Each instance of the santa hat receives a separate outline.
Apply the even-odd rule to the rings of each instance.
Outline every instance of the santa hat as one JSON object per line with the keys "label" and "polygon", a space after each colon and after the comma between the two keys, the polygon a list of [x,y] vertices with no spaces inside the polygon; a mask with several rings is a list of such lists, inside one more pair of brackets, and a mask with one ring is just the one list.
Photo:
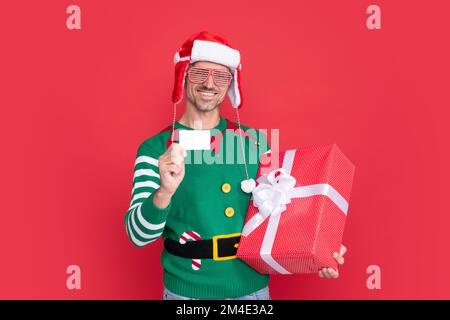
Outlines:
{"label": "santa hat", "polygon": [[227,92],[233,107],[237,109],[242,105],[242,91],[240,85],[240,74],[241,70],[240,55],[239,51],[231,47],[227,39],[220,35],[211,33],[206,30],[194,35],[184,42],[180,49],[176,52],[174,57],[175,71],[175,80],[172,97],[173,103],[178,104],[183,98],[185,80],[188,66],[198,61],[207,61],[224,65],[230,69],[233,75],[233,79]]}

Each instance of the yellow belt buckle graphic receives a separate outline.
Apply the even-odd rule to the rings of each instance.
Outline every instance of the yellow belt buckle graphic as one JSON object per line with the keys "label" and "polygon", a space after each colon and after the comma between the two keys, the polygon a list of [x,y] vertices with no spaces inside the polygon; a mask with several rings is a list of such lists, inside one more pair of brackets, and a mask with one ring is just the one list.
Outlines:
{"label": "yellow belt buckle graphic", "polygon": [[[234,234],[219,235],[215,236],[212,238],[213,244],[213,260],[218,261],[229,260],[234,259],[238,256],[236,255],[221,257],[218,256],[218,240],[220,239],[229,238],[238,237],[242,234],[240,233],[232,233]],[[234,247],[238,248],[238,243],[234,245]]]}

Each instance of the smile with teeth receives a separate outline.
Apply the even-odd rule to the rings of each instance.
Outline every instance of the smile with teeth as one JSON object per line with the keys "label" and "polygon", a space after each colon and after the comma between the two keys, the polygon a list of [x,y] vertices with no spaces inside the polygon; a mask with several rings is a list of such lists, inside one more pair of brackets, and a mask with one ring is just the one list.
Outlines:
{"label": "smile with teeth", "polygon": [[199,94],[203,97],[212,97],[216,95],[216,93],[208,91],[206,91],[198,90]]}

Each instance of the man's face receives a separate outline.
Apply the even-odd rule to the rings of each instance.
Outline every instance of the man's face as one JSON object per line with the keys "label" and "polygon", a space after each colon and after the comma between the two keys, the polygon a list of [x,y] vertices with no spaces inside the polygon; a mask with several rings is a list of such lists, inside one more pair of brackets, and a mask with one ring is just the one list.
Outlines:
{"label": "man's face", "polygon": [[[224,99],[227,92],[229,86],[219,87],[214,83],[212,75],[209,75],[205,82],[200,84],[196,84],[189,81],[189,77],[187,77],[186,82],[186,98],[198,111],[205,112],[211,111],[218,107]],[[215,69],[223,71],[230,71],[227,67],[223,65],[205,61],[199,61],[190,66],[191,67],[195,66],[196,67],[204,68]]]}

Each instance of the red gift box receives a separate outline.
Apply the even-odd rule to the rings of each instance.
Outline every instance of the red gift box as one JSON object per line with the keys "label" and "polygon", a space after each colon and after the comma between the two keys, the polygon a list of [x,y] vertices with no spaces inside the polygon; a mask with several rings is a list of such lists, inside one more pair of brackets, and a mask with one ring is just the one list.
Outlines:
{"label": "red gift box", "polygon": [[[259,272],[272,274],[317,273],[322,267],[331,267],[337,270],[337,263],[332,255],[340,249],[355,168],[336,145],[332,145],[285,151],[277,154],[268,152],[262,156],[257,174],[257,186],[253,191],[236,256]],[[278,160],[281,167],[274,170],[269,168],[271,162]]]}

